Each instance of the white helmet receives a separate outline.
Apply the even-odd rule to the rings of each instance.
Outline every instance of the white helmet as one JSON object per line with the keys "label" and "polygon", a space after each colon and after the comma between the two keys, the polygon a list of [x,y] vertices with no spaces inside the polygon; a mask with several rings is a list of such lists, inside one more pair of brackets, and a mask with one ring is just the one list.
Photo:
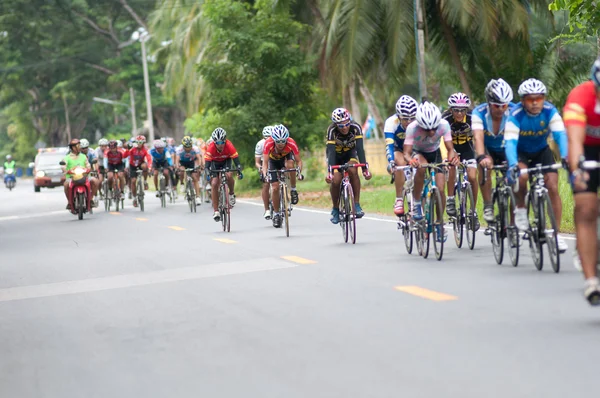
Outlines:
{"label": "white helmet", "polygon": [[439,125],[441,121],[441,113],[439,109],[435,104],[426,101],[418,106],[416,114],[416,120],[421,128],[428,130],[436,129]]}
{"label": "white helmet", "polygon": [[101,146],[107,146],[108,144],[108,140],[105,138],[103,138],[99,140],[98,145]]}
{"label": "white helmet", "polygon": [[6,156],[6,160],[10,161],[12,158],[13,157],[9,154],[7,155]]}
{"label": "white helmet", "polygon": [[541,81],[536,79],[531,78],[524,81],[519,87],[518,92],[519,96],[524,97],[522,96],[533,94],[541,94],[546,95],[547,91],[546,87]]}
{"label": "white helmet", "polygon": [[411,97],[407,95],[402,95],[398,100],[396,104],[396,112],[399,117],[408,118],[415,117],[418,105],[417,101]]}
{"label": "white helmet", "polygon": [[452,94],[449,98],[448,103],[449,107],[454,108],[469,108],[471,104],[470,98],[465,94],[460,92]]}
{"label": "white helmet", "polygon": [[90,147],[88,146],[90,145],[88,140],[84,138],[80,140],[80,148],[83,149]]}
{"label": "white helmet", "polygon": [[332,112],[331,119],[332,121],[337,124],[351,121],[351,116],[348,110],[344,108],[337,108]]}
{"label": "white helmet", "polygon": [[512,89],[509,84],[505,81],[502,78],[490,80],[485,90],[486,101],[489,103],[503,104],[507,104],[513,100],[513,93]]}
{"label": "white helmet", "polygon": [[262,131],[262,134],[264,138],[267,138],[271,136],[273,128],[273,126],[265,126]]}
{"label": "white helmet", "polygon": [[159,139],[157,141],[156,139],[153,143],[154,148],[165,148],[166,146],[166,144],[163,140]]}
{"label": "white helmet", "polygon": [[289,132],[287,128],[283,125],[282,126],[281,124],[273,126],[271,137],[275,142],[280,142],[287,141],[289,137]]}
{"label": "white helmet", "polygon": [[224,141],[226,140],[226,131],[222,128],[218,127],[212,132],[211,137],[215,142]]}

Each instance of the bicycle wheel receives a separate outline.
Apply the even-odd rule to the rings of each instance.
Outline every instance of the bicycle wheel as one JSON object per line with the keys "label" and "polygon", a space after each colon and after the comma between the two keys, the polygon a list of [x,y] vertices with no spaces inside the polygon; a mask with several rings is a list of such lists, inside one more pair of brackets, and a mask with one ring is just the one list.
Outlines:
{"label": "bicycle wheel", "polygon": [[410,227],[410,202],[411,198],[409,198],[408,194],[405,190],[403,193],[404,213],[399,217],[400,221],[400,225],[404,239],[406,249],[408,254],[411,254],[413,249],[413,234]]}
{"label": "bicycle wheel", "polygon": [[348,228],[351,242],[354,244],[356,243],[356,237],[357,233],[356,228],[356,216],[354,196],[351,184],[347,184],[347,189],[348,195],[347,206]]}
{"label": "bicycle wheel", "polygon": [[[557,242],[558,236],[558,227],[552,205],[547,191],[539,200],[539,208],[540,214],[544,214],[543,218],[545,222],[540,225],[544,228],[545,242],[547,246],[552,267],[555,273],[560,272],[560,255]],[[540,222],[543,220],[540,217]]]}
{"label": "bicycle wheel", "polygon": [[166,184],[165,179],[163,175],[161,175],[159,182],[159,188],[161,204],[161,207],[165,208],[166,206]]}
{"label": "bicycle wheel", "polygon": [[348,192],[342,183],[341,188],[340,197],[338,206],[339,214],[339,223],[341,227],[344,241],[346,244],[348,241],[349,235],[348,231],[349,227],[348,219],[349,215],[348,207]]}
{"label": "bicycle wheel", "polygon": [[224,204],[225,204],[224,208],[225,220],[225,230],[226,232],[230,232],[230,225],[231,215],[230,210],[231,212],[231,207],[229,199],[229,189],[227,184],[225,184],[224,191],[224,195],[225,199]]}
{"label": "bicycle wheel", "polygon": [[476,232],[475,228],[477,220],[475,205],[472,188],[469,183],[465,189],[464,202],[464,206],[466,230],[467,240],[469,249],[473,250],[475,243]]}
{"label": "bicycle wheel", "polygon": [[119,210],[120,194],[118,190],[115,193],[115,209],[117,213]]}
{"label": "bicycle wheel", "polygon": [[186,183],[186,199],[187,199],[190,211],[191,212],[193,212],[194,211],[193,206],[194,198],[195,200],[194,195],[190,180],[187,180]]}
{"label": "bicycle wheel", "polygon": [[504,232],[506,223],[503,221],[506,213],[499,192],[495,190],[493,193],[493,197],[492,201],[494,214],[494,221],[491,226],[491,240],[495,259],[498,264],[502,264],[504,253]]}
{"label": "bicycle wheel", "polygon": [[543,268],[543,259],[542,244],[540,238],[540,230],[539,226],[544,224],[540,222],[545,220],[539,220],[539,218],[544,216],[539,214],[538,200],[536,200],[535,194],[530,192],[528,199],[527,205],[530,229],[530,233],[528,234],[529,244],[533,261],[536,268],[541,271]]}
{"label": "bicycle wheel", "polygon": [[111,190],[107,190],[109,191],[104,191],[106,192],[105,203],[105,211],[110,212],[111,202],[112,195],[113,195]]}
{"label": "bicycle wheel", "polygon": [[508,239],[509,255],[511,260],[511,264],[515,267],[518,266],[520,246],[520,235],[518,230],[514,223],[514,219],[515,201],[514,194],[510,188],[509,188],[504,191],[503,197],[505,198],[506,204],[504,209],[505,213],[506,226],[506,235]]}
{"label": "bicycle wheel", "polygon": [[421,222],[420,228],[422,228],[422,237],[423,241],[422,246],[423,247],[422,254],[423,258],[427,258],[429,254],[430,240],[432,234],[431,227],[431,217],[429,213],[430,207],[430,198],[423,200],[422,198],[422,208],[424,213],[424,217]]}
{"label": "bicycle wheel", "polygon": [[281,198],[280,210],[281,210],[283,214],[283,221],[285,225],[286,236],[289,237],[289,216],[288,205],[289,201],[288,194],[288,188],[286,183],[280,183],[281,190],[280,194]]}
{"label": "bicycle wheel", "polygon": [[[434,252],[437,260],[440,261],[443,255],[444,241],[445,230],[444,229],[444,213],[442,207],[441,195],[437,189],[432,192],[430,200],[430,216],[432,228]],[[441,237],[439,236],[439,231],[441,231]]]}
{"label": "bicycle wheel", "polygon": [[456,209],[457,214],[453,219],[453,228],[454,232],[455,242],[458,248],[461,248],[463,243],[464,219],[464,211],[463,198],[464,196],[458,183],[455,186],[455,203],[458,205]]}

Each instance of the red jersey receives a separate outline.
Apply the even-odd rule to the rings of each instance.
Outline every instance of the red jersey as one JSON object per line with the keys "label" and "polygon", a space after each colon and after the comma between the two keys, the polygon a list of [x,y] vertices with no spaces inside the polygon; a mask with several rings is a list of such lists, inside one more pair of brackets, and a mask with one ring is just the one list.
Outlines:
{"label": "red jersey", "polygon": [[109,148],[104,151],[104,158],[107,159],[107,164],[116,165],[117,165],[121,164],[126,157],[125,155],[125,151],[121,148],[117,148],[116,152],[112,152]]}
{"label": "red jersey", "polygon": [[139,167],[142,163],[146,163],[150,166],[152,162],[151,156],[144,146],[141,148],[135,147],[125,152],[125,158],[129,158],[129,162],[130,166]]}
{"label": "red jersey", "polygon": [[269,155],[269,158],[273,160],[279,160],[285,157],[290,153],[294,153],[294,156],[298,156],[299,152],[298,147],[296,143],[292,138],[288,138],[287,142],[284,148],[280,150],[275,147],[275,143],[273,139],[269,137],[265,142],[264,147],[263,154]]}
{"label": "red jersey", "polygon": [[580,126],[586,128],[586,139],[583,145],[600,146],[600,102],[597,98],[595,85],[592,81],[588,81],[574,88],[570,93],[567,99],[563,112],[563,119],[566,127],[573,126]]}
{"label": "red jersey", "polygon": [[208,161],[222,162],[230,159],[234,159],[239,157],[238,153],[236,149],[232,143],[228,140],[226,140],[222,153],[218,151],[215,143],[211,142],[206,149],[205,154],[205,160]]}

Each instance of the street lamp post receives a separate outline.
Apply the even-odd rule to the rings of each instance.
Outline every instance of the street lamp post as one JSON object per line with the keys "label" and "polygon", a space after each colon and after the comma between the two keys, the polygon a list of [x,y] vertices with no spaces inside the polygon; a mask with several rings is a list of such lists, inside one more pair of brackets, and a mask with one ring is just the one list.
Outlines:
{"label": "street lamp post", "polygon": [[148,71],[146,50],[145,43],[151,36],[144,28],[140,28],[132,34],[132,40],[139,40],[141,44],[142,56],[143,71],[145,91],[146,98],[147,112],[147,117],[149,132],[149,142],[154,142],[154,132],[153,119],[150,88]]}
{"label": "street lamp post", "polygon": [[136,130],[137,130],[134,104],[133,95],[133,89],[130,89],[130,92],[132,100],[132,106],[127,105],[127,104],[107,99],[97,97],[93,97],[93,101],[112,105],[118,105],[127,107],[132,117],[132,136],[135,136]]}

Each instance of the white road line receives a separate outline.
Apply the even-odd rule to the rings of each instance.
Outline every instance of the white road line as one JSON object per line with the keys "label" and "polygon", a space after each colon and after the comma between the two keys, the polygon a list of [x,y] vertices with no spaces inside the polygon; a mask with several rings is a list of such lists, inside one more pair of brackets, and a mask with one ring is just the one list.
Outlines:
{"label": "white road line", "polygon": [[50,216],[60,214],[67,214],[67,210],[57,210],[59,211],[54,211],[43,213],[37,213],[24,215],[14,216],[8,216],[0,217],[0,222],[7,221],[22,219],[34,218],[41,217]]}
{"label": "white road line", "polygon": [[21,300],[101,291],[173,282],[256,272],[293,268],[300,265],[278,258],[262,258],[258,259],[225,263],[221,263],[148,272],[70,281],[46,284],[0,289],[0,302],[14,301]]}
{"label": "white road line", "polygon": [[[299,207],[294,205],[294,210],[296,210],[313,213],[330,215],[330,212],[321,210]],[[366,216],[361,219],[367,220],[397,224],[397,221],[393,219],[388,219]],[[237,203],[249,204],[251,205],[263,207],[263,203],[251,201],[249,200],[237,199]],[[560,234],[560,236],[567,240],[576,240],[575,236],[568,234]],[[450,230],[454,229],[450,226],[446,226],[445,228]],[[477,233],[483,233],[485,229],[480,229]]]}

